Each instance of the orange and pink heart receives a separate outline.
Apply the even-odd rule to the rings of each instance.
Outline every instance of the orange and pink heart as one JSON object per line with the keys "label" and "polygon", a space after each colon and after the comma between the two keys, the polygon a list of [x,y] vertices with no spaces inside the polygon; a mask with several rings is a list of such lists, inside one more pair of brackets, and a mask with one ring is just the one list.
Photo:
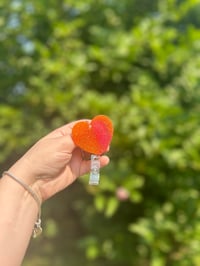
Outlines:
{"label": "orange and pink heart", "polygon": [[72,130],[72,138],[75,144],[79,147],[84,151],[92,154],[99,155],[103,154],[104,153],[108,150],[110,144],[113,136],[113,131],[114,131],[112,122],[107,116],[103,115],[97,115],[90,121],[83,121],[77,122],[74,126]]}

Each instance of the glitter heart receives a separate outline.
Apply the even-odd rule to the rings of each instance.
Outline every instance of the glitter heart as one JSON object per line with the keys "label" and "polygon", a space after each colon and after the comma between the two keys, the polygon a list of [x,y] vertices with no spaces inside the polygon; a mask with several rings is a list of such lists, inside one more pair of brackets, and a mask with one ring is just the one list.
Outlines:
{"label": "glitter heart", "polygon": [[99,115],[95,117],[89,122],[87,121],[81,121],[75,124],[72,130],[72,138],[75,144],[79,147],[86,152],[93,154],[100,155],[107,151],[108,148],[112,139],[113,133],[113,126],[112,122],[107,116],[103,115]]}

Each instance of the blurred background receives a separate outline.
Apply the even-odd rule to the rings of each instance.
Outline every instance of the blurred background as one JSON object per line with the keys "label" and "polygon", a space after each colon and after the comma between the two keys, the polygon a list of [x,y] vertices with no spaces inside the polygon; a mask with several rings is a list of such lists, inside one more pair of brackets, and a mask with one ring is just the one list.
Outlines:
{"label": "blurred background", "polygon": [[98,187],[88,186],[88,175],[82,177],[70,187],[43,204],[42,215],[44,234],[31,242],[24,261],[23,266],[155,266],[200,266],[200,260],[200,122],[200,2],[196,0],[61,0],[0,0],[0,168],[2,172],[12,164],[37,140],[51,130],[75,119],[90,118],[98,114],[105,114],[113,120],[115,131],[109,155],[111,159],[110,165],[101,170],[101,181]]}

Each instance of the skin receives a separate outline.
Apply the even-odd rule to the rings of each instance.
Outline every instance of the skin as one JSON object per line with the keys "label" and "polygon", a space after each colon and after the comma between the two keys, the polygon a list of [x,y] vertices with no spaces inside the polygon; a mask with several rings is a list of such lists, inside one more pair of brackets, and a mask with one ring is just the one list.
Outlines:
{"label": "skin", "polygon": [[[79,121],[75,121],[57,129],[42,138],[23,155],[8,171],[31,187],[34,192],[38,195],[41,203],[50,198],[70,185],[80,176],[90,172],[90,160],[83,160],[82,151],[73,143],[71,136],[72,127]],[[36,221],[38,212],[38,207],[36,202],[30,194],[19,184],[7,175],[4,175],[0,180],[0,226],[1,230],[0,237],[0,265],[13,266],[19,266],[22,262],[31,237],[35,221]],[[102,168],[109,163],[109,159],[106,155],[100,157],[100,164]]]}

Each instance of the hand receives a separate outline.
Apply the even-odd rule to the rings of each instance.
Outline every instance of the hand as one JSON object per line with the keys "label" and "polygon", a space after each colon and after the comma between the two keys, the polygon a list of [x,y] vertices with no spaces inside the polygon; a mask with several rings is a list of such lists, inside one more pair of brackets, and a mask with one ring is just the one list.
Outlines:
{"label": "hand", "polygon": [[[75,145],[71,137],[72,128],[77,121],[68,124],[55,130],[41,139],[24,155],[22,160],[24,164],[28,166],[29,171],[34,178],[34,182],[31,186],[37,190],[37,192],[43,201],[49,198],[58,192],[64,189],[72,183],[78,177],[89,172],[90,170],[90,160],[84,160],[82,155],[82,151],[77,147]],[[100,160],[101,168],[109,163],[109,158],[106,156],[101,156]]]}

